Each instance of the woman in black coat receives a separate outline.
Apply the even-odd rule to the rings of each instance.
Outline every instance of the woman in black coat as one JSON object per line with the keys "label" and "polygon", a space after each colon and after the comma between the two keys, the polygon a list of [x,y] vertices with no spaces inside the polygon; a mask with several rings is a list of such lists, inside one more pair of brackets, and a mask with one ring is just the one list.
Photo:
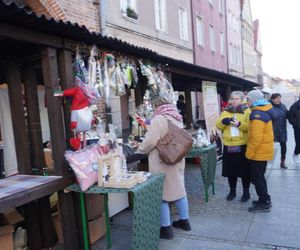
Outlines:
{"label": "woman in black coat", "polygon": [[281,96],[279,93],[275,93],[271,95],[271,102],[273,106],[273,112],[274,116],[273,121],[274,141],[280,143],[281,149],[281,162],[280,167],[286,169],[285,161],[287,148],[286,149],[287,135],[287,117],[288,111],[286,107],[282,102],[281,104]]}

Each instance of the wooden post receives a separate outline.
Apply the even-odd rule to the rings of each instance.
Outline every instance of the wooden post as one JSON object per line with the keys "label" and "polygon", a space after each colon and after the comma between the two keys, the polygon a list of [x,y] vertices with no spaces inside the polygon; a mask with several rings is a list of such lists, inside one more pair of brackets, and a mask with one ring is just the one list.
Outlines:
{"label": "wooden post", "polygon": [[22,92],[21,81],[21,76],[20,72],[19,63],[15,60],[11,60],[6,63],[7,70],[6,75],[8,86],[8,90],[10,103],[12,122],[14,134],[14,138],[16,147],[16,153],[18,165],[18,169],[20,173],[29,174],[32,172],[31,168],[28,135],[25,123],[24,109]]}
{"label": "wooden post", "polygon": [[191,95],[191,91],[189,90],[185,90],[185,96],[186,112],[186,117],[187,115],[186,124],[186,128],[189,129],[192,127],[192,125],[191,127],[193,121],[192,116],[192,106]]}
{"label": "wooden post", "polygon": [[[37,88],[37,83],[33,66],[33,64],[29,65],[27,64],[22,71],[22,76],[25,87],[25,93],[27,110],[28,118],[28,126],[29,136],[31,147],[31,151],[32,167],[37,170],[41,173],[45,165],[45,161],[43,149],[42,132],[41,128],[39,106]],[[55,246],[57,239],[52,220],[49,197],[49,195],[38,200],[39,220],[40,229],[42,240],[42,246],[45,248],[49,248]]]}
{"label": "wooden post", "polygon": [[[64,90],[68,88],[74,87],[74,81],[72,65],[72,55],[70,51],[64,50],[60,50],[58,54],[58,59],[59,73],[62,90]],[[70,149],[69,139],[72,137],[72,132],[70,128],[70,121],[71,113],[70,109],[71,103],[70,99],[63,103],[64,116],[65,126],[65,131],[67,143],[67,148]]]}
{"label": "wooden post", "polygon": [[27,65],[23,68],[22,73],[22,78],[24,83],[25,89],[26,104],[27,108],[28,120],[28,128],[29,136],[31,147],[31,151],[32,167],[40,172],[42,171],[45,166],[45,159],[43,149],[42,132],[40,118],[39,106],[37,88],[37,82],[33,66],[34,66],[32,63],[31,65]]}
{"label": "wooden post", "polygon": [[[7,62],[7,79],[9,95],[13,128],[14,132],[14,136],[16,148],[16,152],[19,172],[25,174],[31,174],[32,172],[30,158],[29,143],[25,121],[23,101],[22,91],[21,84],[21,75],[18,62],[14,60]],[[41,238],[38,221],[38,212],[35,201],[25,204],[24,208],[26,223],[28,234],[29,239],[30,249],[34,250],[38,250],[42,249],[42,245]]]}
{"label": "wooden post", "polygon": [[226,100],[224,101],[228,101],[230,97],[231,91],[232,93],[231,87],[232,86],[228,85],[226,87]]}
{"label": "wooden post", "polygon": [[[59,98],[53,96],[54,90],[59,88],[59,80],[56,49],[50,48],[45,48],[42,53],[42,66],[44,83],[46,90],[46,96],[51,136],[52,147],[55,169],[56,173],[65,177],[68,176],[67,166],[64,158],[64,154],[66,149],[66,143],[64,131],[63,117],[62,113],[61,102]],[[68,250],[75,250],[79,249],[78,238],[76,232],[75,216],[74,211],[73,198],[72,194],[65,194],[63,190],[58,192],[60,209],[61,215],[65,249]]]}
{"label": "wooden post", "polygon": [[46,48],[42,53],[42,67],[45,90],[46,101],[48,112],[49,123],[51,138],[52,152],[54,161],[54,165],[55,171],[57,175],[66,176],[67,172],[66,163],[64,157],[64,153],[66,149],[66,143],[65,138],[63,117],[61,103],[61,99],[57,97],[54,97],[54,90],[59,90],[59,79],[57,61],[56,50],[51,48]]}

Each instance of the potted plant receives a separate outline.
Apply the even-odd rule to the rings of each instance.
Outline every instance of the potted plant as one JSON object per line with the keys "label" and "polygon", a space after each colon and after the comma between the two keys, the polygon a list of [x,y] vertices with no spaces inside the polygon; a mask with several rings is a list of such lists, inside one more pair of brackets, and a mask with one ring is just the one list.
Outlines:
{"label": "potted plant", "polygon": [[127,6],[126,12],[127,16],[134,19],[138,19],[138,15],[137,14],[132,8],[128,7]]}

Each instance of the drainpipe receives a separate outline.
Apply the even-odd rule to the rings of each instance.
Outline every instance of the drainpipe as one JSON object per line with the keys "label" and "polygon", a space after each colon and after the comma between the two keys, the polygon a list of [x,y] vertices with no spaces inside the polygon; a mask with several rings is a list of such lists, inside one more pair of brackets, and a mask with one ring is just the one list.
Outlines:
{"label": "drainpipe", "polygon": [[99,24],[100,29],[100,33],[103,35],[106,35],[106,0],[99,0],[99,18],[100,26]]}
{"label": "drainpipe", "polygon": [[228,37],[228,26],[227,11],[227,6],[226,2],[228,1],[225,0],[224,3],[224,8],[225,24],[226,32],[224,32],[226,36],[225,40],[226,42],[226,53],[227,61],[226,59],[227,63],[227,72],[229,75],[230,70],[229,69],[229,55],[228,51],[229,53],[228,40],[229,42]]}
{"label": "drainpipe", "polygon": [[193,64],[196,64],[196,57],[195,42],[195,37],[194,22],[194,16],[193,5],[193,1],[194,0],[190,1],[191,5],[191,20],[192,18],[191,22],[192,34],[192,38],[193,54]]}
{"label": "drainpipe", "polygon": [[[241,42],[242,58],[242,67],[243,79],[245,75],[244,62],[244,55],[243,40],[243,17],[242,10],[243,12],[243,7],[242,5],[240,9],[241,9],[240,17],[241,23],[240,31],[241,29]],[[243,1],[240,3],[243,4]]]}

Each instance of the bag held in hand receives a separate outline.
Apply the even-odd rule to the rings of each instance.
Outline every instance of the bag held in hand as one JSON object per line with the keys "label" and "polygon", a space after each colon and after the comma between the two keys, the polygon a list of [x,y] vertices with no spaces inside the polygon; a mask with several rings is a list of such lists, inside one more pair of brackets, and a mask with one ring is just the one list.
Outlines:
{"label": "bag held in hand", "polygon": [[169,119],[168,121],[168,125],[169,129],[167,133],[164,137],[159,140],[156,146],[158,150],[161,160],[167,164],[168,164],[172,165],[177,163],[183,159],[192,147],[193,140],[192,135],[182,128],[180,128],[172,123]]}

